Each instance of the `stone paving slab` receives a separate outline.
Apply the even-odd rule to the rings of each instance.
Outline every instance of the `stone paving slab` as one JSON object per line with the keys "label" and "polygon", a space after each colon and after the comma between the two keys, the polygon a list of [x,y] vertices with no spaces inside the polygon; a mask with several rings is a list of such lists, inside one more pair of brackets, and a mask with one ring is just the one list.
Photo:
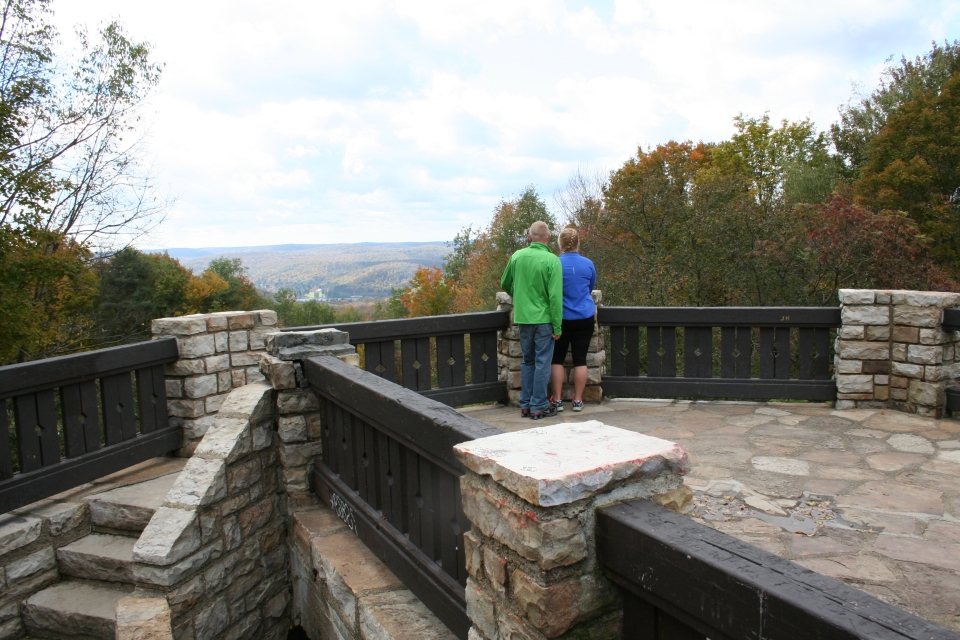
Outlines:
{"label": "stone paving slab", "polygon": [[[80,502],[87,496],[151,480],[163,476],[179,473],[187,462],[188,458],[164,457],[156,457],[128,468],[66,491],[51,497],[47,500],[61,502]],[[28,511],[32,509],[32,504],[21,509]]]}
{"label": "stone paving slab", "polygon": [[824,403],[697,402],[666,400],[614,400],[586,406],[583,412],[562,411],[557,417],[534,422],[520,417],[518,409],[494,405],[466,409],[466,414],[509,431],[591,420],[679,443],[689,456],[689,471],[684,482],[695,491],[694,507],[688,516],[830,577],[834,577],[950,629],[960,631],[960,422],[950,419],[936,420],[888,410],[836,410]]}
{"label": "stone paving slab", "polygon": [[58,564],[61,573],[79,578],[112,582],[135,583],[133,568],[133,549],[136,539],[131,537],[96,534],[91,534],[57,550]]}
{"label": "stone paving slab", "polygon": [[100,493],[93,494],[86,498],[94,525],[120,530],[142,531],[163,502],[177,478],[177,474],[168,474],[137,483],[123,486]]}
{"label": "stone paving slab", "polygon": [[133,587],[105,587],[98,584],[75,581],[68,581],[59,583],[30,597],[23,605],[23,617],[27,630],[35,634],[57,633],[61,637],[94,638],[113,638],[115,634],[116,608],[117,601],[131,591]]}

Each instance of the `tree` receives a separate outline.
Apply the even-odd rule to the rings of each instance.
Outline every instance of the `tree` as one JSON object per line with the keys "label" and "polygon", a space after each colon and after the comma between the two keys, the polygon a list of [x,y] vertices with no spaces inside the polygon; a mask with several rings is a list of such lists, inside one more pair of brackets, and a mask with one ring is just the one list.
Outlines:
{"label": "tree", "polygon": [[770,122],[768,113],[759,118],[747,118],[741,114],[734,118],[736,132],[729,141],[719,143],[713,155],[715,163],[725,168],[741,171],[748,180],[750,188],[759,206],[769,213],[775,208],[784,207],[789,208],[798,203],[817,204],[831,194],[836,167],[829,153],[827,136],[817,130],[809,118],[796,122],[782,121],[777,129]]}
{"label": "tree", "polygon": [[373,318],[375,320],[407,318],[410,314],[409,310],[404,306],[402,297],[405,291],[403,287],[400,288],[391,288],[391,295],[387,300],[386,305],[378,301],[375,305]]}
{"label": "tree", "polygon": [[207,269],[227,284],[227,287],[219,290],[211,296],[209,307],[210,311],[229,310],[252,310],[261,304],[262,299],[252,281],[248,278],[246,269],[243,265],[241,258],[232,258],[223,257],[212,259]]}
{"label": "tree", "polygon": [[807,298],[812,304],[835,304],[837,291],[842,288],[908,289],[956,291],[960,285],[936,264],[929,250],[927,240],[914,220],[902,213],[876,213],[851,202],[843,196],[835,195],[828,202],[812,207],[803,207],[799,212],[804,224],[804,233],[799,251],[808,258],[804,278],[809,287]]}
{"label": "tree", "polygon": [[884,127],[871,142],[868,162],[861,169],[861,178],[854,186],[860,202],[877,211],[903,211],[916,221],[921,231],[929,237],[934,257],[955,276],[960,275],[960,71],[949,78],[938,91],[932,89],[920,92],[889,115]]}
{"label": "tree", "polygon": [[198,277],[191,277],[187,283],[185,293],[188,313],[206,313],[221,309],[214,309],[215,296],[229,290],[229,284],[212,270],[207,269]]}
{"label": "tree", "polygon": [[454,269],[448,273],[449,281],[454,284],[452,310],[458,312],[489,310],[495,306],[495,295],[500,285],[500,277],[510,256],[516,251],[528,245],[528,229],[535,221],[544,221],[552,230],[557,228],[556,218],[551,214],[533,186],[528,186],[513,200],[500,202],[496,208],[492,220],[485,230],[474,233],[471,228],[463,229],[454,242],[454,251],[446,262]]}
{"label": "tree", "polygon": [[101,29],[95,42],[82,29],[78,31],[82,55],[75,62],[55,58],[52,47],[57,35],[49,21],[49,0],[5,0],[0,28],[0,214],[0,224],[36,225],[85,245],[95,245],[98,250],[123,245],[149,229],[160,219],[169,202],[152,197],[152,179],[139,162],[140,140],[135,134],[140,106],[159,81],[161,67],[149,61],[149,45],[130,40],[119,23],[111,22]]}
{"label": "tree", "polygon": [[50,0],[4,0],[0,17],[0,233],[5,265],[0,270],[0,295],[18,311],[44,315],[22,331],[5,332],[0,350],[21,360],[54,355],[96,345],[97,324],[92,317],[97,282],[90,264],[98,257],[117,249],[158,222],[169,202],[153,197],[152,180],[141,164],[139,142],[135,134],[140,105],[159,80],[160,67],[150,62],[148,45],[131,41],[117,23],[107,24],[93,40],[80,30],[81,54],[75,61],[54,56],[53,47],[57,35],[50,22]]}
{"label": "tree", "polygon": [[[0,225],[0,364],[20,362],[85,348],[92,345],[91,335],[93,326],[90,310],[97,296],[97,280],[95,272],[87,266],[91,256],[89,250],[75,242],[64,242],[56,234],[34,227],[22,228]],[[52,242],[60,243],[60,250],[50,255],[43,250]]]}
{"label": "tree", "polygon": [[194,275],[167,254],[147,254],[128,247],[117,253],[101,267],[99,302],[97,312],[100,333],[99,344],[116,343],[149,338],[151,319],[180,315],[185,312],[187,305],[187,285]]}
{"label": "tree", "polygon": [[945,42],[943,46],[933,43],[931,51],[912,60],[901,57],[899,64],[894,65],[890,59],[881,77],[880,86],[867,96],[857,93],[848,104],[840,108],[840,121],[831,127],[831,137],[842,163],[845,176],[849,179],[857,179],[863,167],[869,162],[873,142],[886,124],[891,115],[903,105],[923,93],[931,92],[938,93],[949,78],[960,70],[960,42]]}
{"label": "tree", "polygon": [[400,296],[400,300],[410,317],[442,315],[449,313],[453,296],[451,285],[447,281],[442,270],[436,267],[419,267],[411,279],[410,284],[403,287],[403,292]]}

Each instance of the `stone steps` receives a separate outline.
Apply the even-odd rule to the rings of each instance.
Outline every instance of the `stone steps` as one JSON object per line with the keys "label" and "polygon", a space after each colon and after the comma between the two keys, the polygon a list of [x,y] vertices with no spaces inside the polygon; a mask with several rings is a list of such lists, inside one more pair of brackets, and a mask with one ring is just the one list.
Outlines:
{"label": "stone steps", "polygon": [[91,495],[85,498],[89,508],[92,524],[97,527],[101,527],[117,531],[136,533],[142,532],[156,510],[161,504],[179,474],[173,473],[142,482],[109,490],[104,492]]}
{"label": "stone steps", "polygon": [[110,582],[134,583],[132,551],[137,539],[132,537],[93,533],[57,550],[57,557],[61,574],[73,577]]}
{"label": "stone steps", "polygon": [[21,609],[22,619],[29,634],[45,638],[103,639],[111,640],[115,637],[116,617],[116,606],[119,599],[131,593],[134,586],[70,580],[61,582],[36,593],[25,601]]}

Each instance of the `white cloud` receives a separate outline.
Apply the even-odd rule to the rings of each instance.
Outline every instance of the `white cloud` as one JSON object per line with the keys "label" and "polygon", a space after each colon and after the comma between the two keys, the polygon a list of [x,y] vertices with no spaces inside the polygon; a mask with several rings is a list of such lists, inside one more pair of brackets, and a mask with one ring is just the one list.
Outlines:
{"label": "white cloud", "polygon": [[180,199],[152,245],[195,246],[367,240],[448,240],[465,223],[485,223],[497,201],[535,183],[547,200],[577,166],[614,168],[642,146],[672,139],[717,140],[731,135],[733,115],[770,113],[774,119],[810,117],[823,129],[850,95],[851,81],[872,87],[887,56],[926,52],[931,40],[958,37],[960,13],[956,2],[784,0],[616,1],[612,12],[588,2],[552,0],[302,2],[231,1],[132,3],[115,0],[56,1],[54,7],[63,33],[76,23],[120,19],[135,38],[152,41],[156,59],[167,63],[159,95],[150,104],[152,150],[158,175]]}

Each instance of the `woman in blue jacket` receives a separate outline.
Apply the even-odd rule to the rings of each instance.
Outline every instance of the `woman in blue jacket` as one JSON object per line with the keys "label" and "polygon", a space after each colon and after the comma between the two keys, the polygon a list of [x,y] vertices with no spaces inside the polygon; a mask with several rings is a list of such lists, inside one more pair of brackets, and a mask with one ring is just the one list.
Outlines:
{"label": "woman in blue jacket", "polygon": [[596,310],[591,294],[596,285],[596,270],[592,261],[579,254],[579,232],[573,226],[562,229],[557,240],[561,250],[560,260],[563,274],[563,305],[562,332],[554,347],[551,371],[552,396],[550,400],[559,412],[563,410],[561,393],[564,379],[564,363],[568,349],[572,350],[573,366],[573,387],[572,410],[576,412],[583,409],[582,395],[588,378],[586,357],[594,330]]}

